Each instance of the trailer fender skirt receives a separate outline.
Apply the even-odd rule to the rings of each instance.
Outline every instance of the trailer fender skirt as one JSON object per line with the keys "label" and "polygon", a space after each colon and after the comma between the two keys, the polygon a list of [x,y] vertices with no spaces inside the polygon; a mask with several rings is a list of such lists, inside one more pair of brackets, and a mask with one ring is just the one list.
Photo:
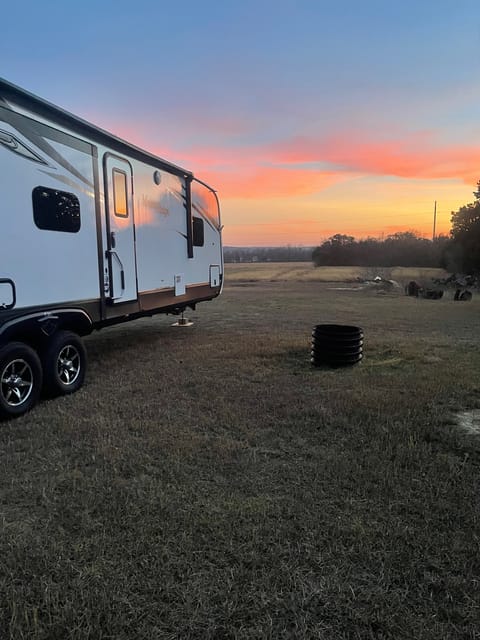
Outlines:
{"label": "trailer fender skirt", "polygon": [[0,327],[0,338],[1,342],[23,335],[42,337],[47,337],[53,335],[59,328],[68,328],[74,331],[80,335],[87,335],[93,330],[93,323],[90,317],[84,310],[80,309],[62,308],[64,309],[51,309],[13,318]]}

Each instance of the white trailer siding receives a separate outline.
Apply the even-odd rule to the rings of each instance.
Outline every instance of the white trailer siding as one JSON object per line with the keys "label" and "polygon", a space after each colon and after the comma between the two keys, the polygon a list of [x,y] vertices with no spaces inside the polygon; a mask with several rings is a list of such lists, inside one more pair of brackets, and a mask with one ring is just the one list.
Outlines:
{"label": "white trailer siding", "polygon": [[211,279],[212,270],[219,274],[223,274],[223,253],[221,241],[221,227],[220,214],[218,200],[214,192],[201,182],[193,180],[191,187],[192,211],[193,218],[197,217],[203,220],[204,238],[203,246],[198,246],[194,247],[194,252],[195,262],[198,264],[200,272],[205,275],[205,282],[209,282],[210,286],[216,286],[219,284],[217,276],[215,285]]}
{"label": "white trailer siding", "polygon": [[[95,326],[144,313],[166,310],[180,311],[200,300],[212,299],[220,293],[223,279],[223,261],[218,203],[213,192],[186,171],[132,145],[0,80],[0,89],[6,92],[7,100],[0,94],[0,169],[2,177],[0,247],[0,292],[9,304],[12,294],[11,280],[16,294],[15,310],[71,304],[87,309]],[[40,228],[32,209],[32,192],[40,198],[44,189],[46,198],[53,194],[71,199],[80,212],[80,226],[73,229]],[[116,195],[114,187],[118,172],[125,177],[127,209],[123,214],[115,209]]]}
{"label": "white trailer siding", "polygon": [[[47,143],[41,148],[23,135],[22,131],[4,121],[0,109],[0,130],[7,141],[7,134],[11,134],[13,143],[17,145],[21,152],[14,152],[5,144],[0,144],[1,207],[0,257],[2,278],[10,278],[15,284],[18,307],[55,304],[71,300],[95,299],[99,297],[99,284],[93,180],[93,159],[89,153],[60,142],[41,137]],[[80,205],[80,229],[73,233],[40,229],[35,222],[32,201],[32,191],[39,187],[74,194]],[[65,158],[65,165],[75,167],[77,172],[85,177],[82,182],[54,159],[56,153]],[[45,152],[46,144],[53,152],[51,156]],[[32,151],[32,157],[28,157],[28,151]],[[48,131],[44,127],[43,136]]]}
{"label": "white trailer siding", "polygon": [[174,274],[184,272],[188,258],[187,251],[187,220],[185,199],[186,195],[186,179],[182,178],[135,161],[134,172],[137,269],[139,293],[174,287]]}
{"label": "white trailer siding", "polygon": [[[151,291],[174,286],[176,276],[181,275],[186,286],[209,284],[211,264],[219,265],[221,261],[221,249],[219,234],[218,207],[216,216],[217,220],[217,227],[199,211],[193,212],[194,216],[202,217],[204,224],[204,246],[193,246],[193,255],[188,257],[186,194],[186,179],[161,171],[156,170],[151,166],[134,163],[134,176],[137,268],[139,293]],[[192,205],[194,198],[194,191],[192,187]]]}

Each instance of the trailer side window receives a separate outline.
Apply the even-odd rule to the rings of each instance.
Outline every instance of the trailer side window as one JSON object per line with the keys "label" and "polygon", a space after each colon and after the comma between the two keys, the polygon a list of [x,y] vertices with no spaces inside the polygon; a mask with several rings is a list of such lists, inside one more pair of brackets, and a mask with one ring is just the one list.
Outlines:
{"label": "trailer side window", "polygon": [[43,230],[56,231],[74,233],[78,232],[80,228],[80,204],[78,199],[74,194],[40,186],[33,188],[32,195],[33,213],[35,225]]}
{"label": "trailer side window", "polygon": [[114,211],[116,216],[123,217],[128,217],[127,200],[127,177],[126,173],[117,169],[113,169],[113,181],[114,203]]}
{"label": "trailer side window", "polygon": [[198,247],[204,246],[204,222],[201,218],[193,216],[192,220],[193,228],[193,246],[200,246]]}

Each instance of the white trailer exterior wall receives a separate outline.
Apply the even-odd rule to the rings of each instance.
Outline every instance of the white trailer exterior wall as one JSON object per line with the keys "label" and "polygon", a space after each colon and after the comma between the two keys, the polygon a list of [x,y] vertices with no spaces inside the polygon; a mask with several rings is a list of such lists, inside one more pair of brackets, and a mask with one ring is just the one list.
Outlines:
{"label": "white trailer exterior wall", "polygon": [[[215,192],[187,171],[136,147],[0,79],[0,376],[4,346],[16,339],[39,353],[59,331],[73,331],[81,335],[106,325],[160,312],[178,312],[219,295],[223,281],[223,262],[219,208]],[[11,397],[13,375],[5,388]],[[0,414],[2,410],[2,382],[0,377]],[[60,390],[69,393],[73,388],[64,385]]]}
{"label": "white trailer exterior wall", "polygon": [[[16,291],[16,309],[54,304],[72,300],[86,300],[100,297],[99,287],[92,157],[84,151],[57,144],[52,145],[62,153],[62,157],[86,178],[84,183],[66,185],[65,170],[50,157],[48,165],[12,150],[7,144],[1,144],[2,140],[8,141],[7,133],[19,148],[22,144],[24,150],[38,151],[16,128],[3,120],[4,116],[0,107],[0,166],[1,188],[0,249],[0,277],[13,279]],[[74,192],[80,204],[81,224],[78,233],[64,233],[42,230],[34,222],[32,203],[32,191],[39,186],[51,189]]]}

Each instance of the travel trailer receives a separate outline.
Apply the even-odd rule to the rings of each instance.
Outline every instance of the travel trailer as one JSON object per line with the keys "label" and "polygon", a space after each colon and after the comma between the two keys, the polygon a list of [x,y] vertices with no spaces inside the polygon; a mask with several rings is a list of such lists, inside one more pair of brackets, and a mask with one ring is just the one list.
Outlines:
{"label": "travel trailer", "polygon": [[87,364],[82,337],[101,327],[159,313],[180,313],[220,294],[224,277],[219,206],[215,191],[183,169],[133,145],[0,78],[0,417],[15,417],[33,408],[43,388],[50,394],[74,393],[83,383]]}

